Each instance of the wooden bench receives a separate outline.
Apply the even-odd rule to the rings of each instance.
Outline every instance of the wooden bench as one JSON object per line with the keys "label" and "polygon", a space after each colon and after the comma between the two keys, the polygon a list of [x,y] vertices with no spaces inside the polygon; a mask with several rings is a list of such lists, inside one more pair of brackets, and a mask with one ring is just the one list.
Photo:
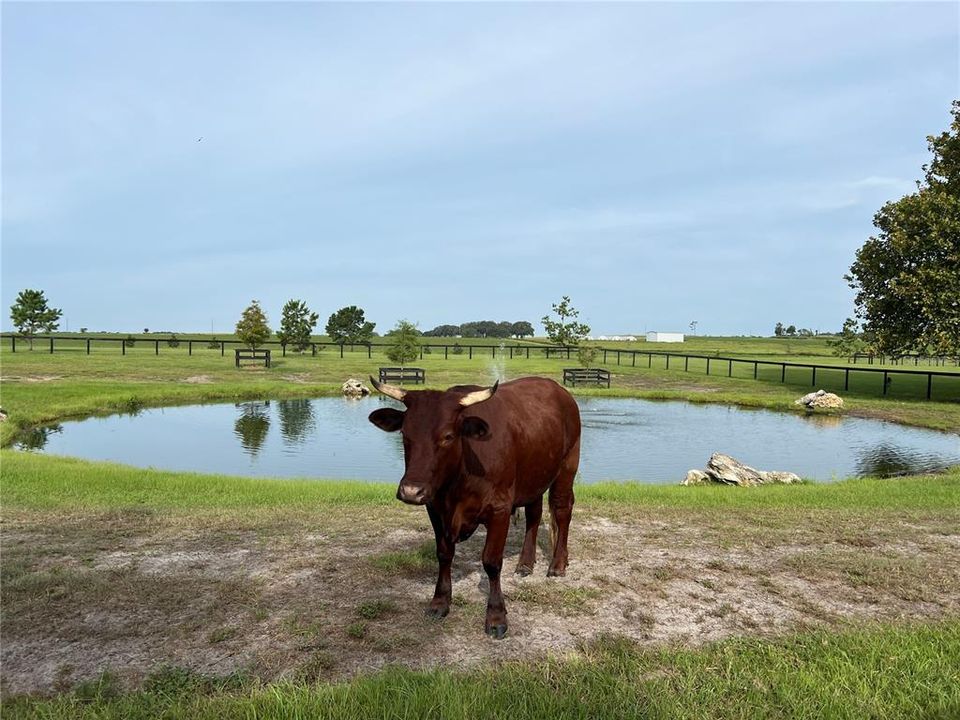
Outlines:
{"label": "wooden bench", "polygon": [[605,384],[608,389],[610,387],[611,377],[609,370],[601,368],[565,368],[563,371],[563,382],[564,386],[571,385],[575,387],[580,384],[592,384],[600,386]]}
{"label": "wooden bench", "polygon": [[263,362],[265,367],[269,368],[271,365],[271,351],[268,349],[235,349],[235,366],[240,369],[242,360],[251,360],[259,362]]}
{"label": "wooden bench", "polygon": [[397,382],[401,383],[408,382],[415,384],[425,384],[425,370],[421,368],[407,367],[403,368],[397,367],[379,367],[379,382],[384,382],[393,383]]}

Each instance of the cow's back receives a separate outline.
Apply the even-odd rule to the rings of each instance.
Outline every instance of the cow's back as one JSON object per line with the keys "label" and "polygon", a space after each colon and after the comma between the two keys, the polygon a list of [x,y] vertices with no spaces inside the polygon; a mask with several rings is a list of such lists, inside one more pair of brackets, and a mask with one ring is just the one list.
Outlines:
{"label": "cow's back", "polygon": [[543,493],[553,480],[567,456],[579,446],[581,427],[579,409],[574,399],[563,387],[550,379],[531,377],[503,383],[491,399],[470,409],[467,413],[484,419],[490,427],[490,437],[484,440],[468,441],[492,483],[516,480],[516,495],[518,499]]}

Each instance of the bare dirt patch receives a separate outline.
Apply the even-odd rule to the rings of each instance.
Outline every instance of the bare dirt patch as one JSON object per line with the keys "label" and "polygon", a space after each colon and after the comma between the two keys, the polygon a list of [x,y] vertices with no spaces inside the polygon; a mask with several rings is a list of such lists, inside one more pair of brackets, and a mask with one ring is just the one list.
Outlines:
{"label": "bare dirt patch", "polygon": [[212,675],[244,670],[265,678],[336,679],[394,663],[467,667],[483,661],[540,657],[574,650],[580,643],[611,632],[647,643],[697,644],[734,635],[782,633],[804,626],[871,619],[925,619],[960,614],[960,561],[954,517],[853,519],[809,512],[764,523],[752,516],[657,510],[623,511],[577,510],[571,530],[571,563],[565,578],[545,578],[549,555],[545,527],[533,576],[514,576],[523,528],[512,527],[505,559],[503,584],[511,627],[504,641],[483,636],[486,582],[480,563],[484,532],[459,545],[453,569],[453,608],[444,622],[430,621],[422,615],[435,583],[432,534],[424,512],[405,508],[371,508],[268,516],[164,516],[138,511],[52,517],[35,513],[6,518],[3,536],[3,692],[10,693],[60,691],[109,669],[132,687],[160,664],[180,665]]}
{"label": "bare dirt patch", "polygon": [[211,384],[215,381],[210,376],[206,375],[194,375],[196,376],[191,376],[184,379],[183,382],[189,384]]}
{"label": "bare dirt patch", "polygon": [[32,383],[39,383],[55,381],[62,379],[63,376],[55,375],[38,375],[16,376],[8,376],[3,377],[4,381]]}

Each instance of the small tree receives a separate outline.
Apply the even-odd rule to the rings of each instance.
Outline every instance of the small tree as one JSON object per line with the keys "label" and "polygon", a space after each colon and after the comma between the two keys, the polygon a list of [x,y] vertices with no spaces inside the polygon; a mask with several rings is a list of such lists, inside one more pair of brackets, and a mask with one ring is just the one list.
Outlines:
{"label": "small tree", "polygon": [[370,343],[376,324],[365,320],[365,314],[363,309],[356,306],[346,306],[331,314],[326,325],[326,333],[330,336],[334,343],[341,344],[357,344]]}
{"label": "small tree", "polygon": [[304,301],[291,299],[283,306],[281,324],[277,336],[281,343],[293,346],[297,351],[302,352],[310,345],[310,338],[319,318],[318,314],[310,311]]}
{"label": "small tree", "polygon": [[550,341],[556,344],[565,346],[569,345],[576,346],[590,331],[590,326],[577,322],[576,319],[580,312],[573,307],[569,296],[563,296],[560,303],[552,305],[552,312],[557,315],[557,320],[551,319],[549,315],[545,315],[541,320]]}
{"label": "small tree", "polygon": [[696,331],[698,323],[699,322],[695,320],[690,322],[689,326],[693,335],[696,336]]}
{"label": "small tree", "polygon": [[33,338],[40,332],[50,333],[58,329],[59,325],[58,321],[62,315],[62,310],[49,307],[43,291],[28,289],[21,290],[11,308],[11,318],[15,327],[28,340],[30,349],[33,350]]}
{"label": "small tree", "polygon": [[586,344],[578,346],[578,360],[581,365],[586,368],[593,364],[597,356],[600,349],[597,346]]}
{"label": "small tree", "polygon": [[390,360],[399,364],[402,368],[406,363],[416,359],[419,355],[420,342],[419,337],[420,333],[414,324],[406,320],[400,320],[397,324],[388,334],[390,342],[385,353]]}
{"label": "small tree", "polygon": [[782,322],[777,322],[775,328],[774,332],[776,337],[781,337],[785,334],[785,330]]}
{"label": "small tree", "polygon": [[170,348],[178,348],[180,344],[180,340],[175,333],[170,336],[167,343]]}
{"label": "small tree", "polygon": [[238,339],[252,350],[263,344],[270,336],[271,332],[267,322],[267,318],[257,300],[253,300],[249,306],[244,310],[241,318],[236,325],[235,331]]}
{"label": "small tree", "polygon": [[785,333],[788,336],[792,337],[797,334],[797,330],[796,326],[791,324],[786,328]]}

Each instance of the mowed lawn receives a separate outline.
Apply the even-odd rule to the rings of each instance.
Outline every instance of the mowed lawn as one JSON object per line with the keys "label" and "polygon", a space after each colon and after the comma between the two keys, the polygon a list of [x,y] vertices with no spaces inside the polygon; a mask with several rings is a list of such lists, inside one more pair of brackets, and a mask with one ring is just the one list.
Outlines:
{"label": "mowed lawn", "polygon": [[[333,718],[626,717],[958,717],[960,710],[960,475],[957,470],[924,477],[753,489],[604,485],[580,487],[571,537],[571,566],[567,578],[545,578],[549,548],[542,541],[537,569],[529,579],[512,575],[522,535],[512,528],[504,568],[511,631],[501,643],[483,636],[482,533],[457,548],[453,612],[440,624],[421,615],[435,580],[432,538],[425,512],[395,502],[392,487],[354,483],[260,480],[157,471],[7,451],[1,450],[3,717],[328,717]],[[272,369],[238,369],[216,349],[155,349],[138,345],[127,352],[2,352],[3,444],[34,423],[99,412],[133,411],[144,406],[221,399],[310,396],[335,392],[347,376],[365,377],[386,361],[361,351],[278,358]],[[746,404],[792,412],[805,384],[607,364],[615,375],[612,394]],[[419,362],[433,387],[535,373],[558,379],[567,360],[486,357],[427,355]],[[960,404],[872,397],[854,392],[846,396],[848,413],[960,431]]]}

